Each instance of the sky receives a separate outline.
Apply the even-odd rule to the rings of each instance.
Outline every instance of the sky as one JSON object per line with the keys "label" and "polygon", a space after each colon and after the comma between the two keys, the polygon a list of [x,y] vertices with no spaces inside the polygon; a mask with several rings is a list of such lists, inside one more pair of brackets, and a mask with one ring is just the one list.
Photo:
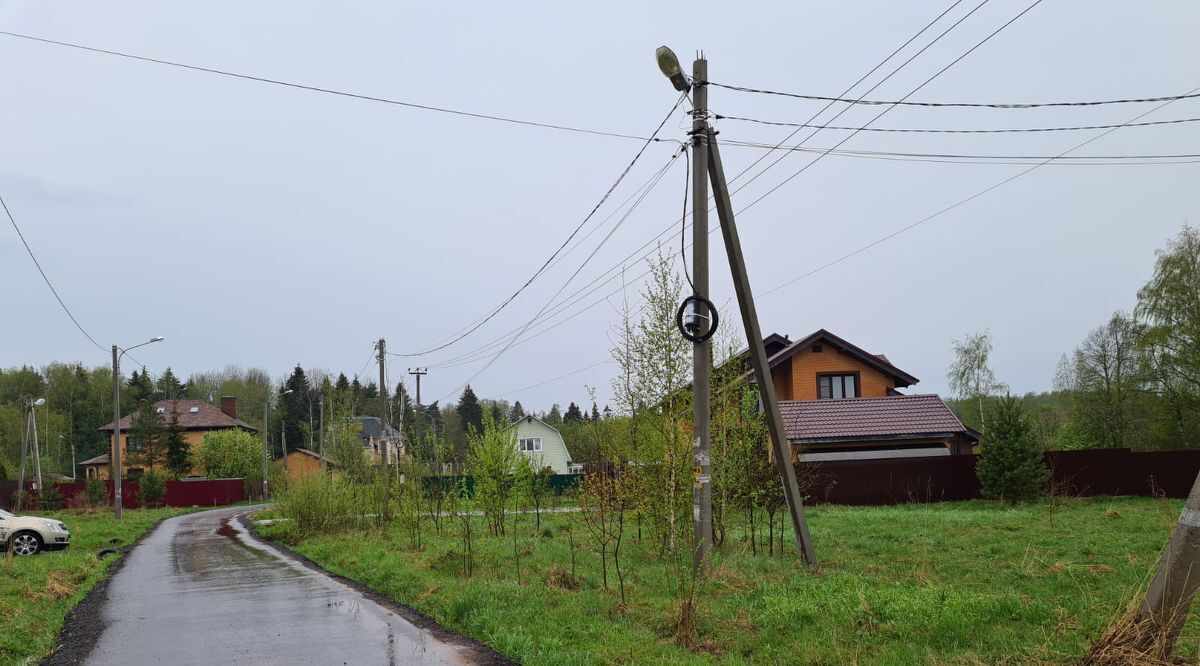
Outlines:
{"label": "sky", "polygon": [[[154,374],[169,366],[180,376],[233,364],[262,367],[281,378],[295,365],[374,377],[373,341],[401,354],[424,351],[480,319],[526,282],[585,218],[642,145],[638,140],[552,130],[329,95],[0,36],[0,192],[64,302],[103,350],[87,340],[61,310],[6,219],[0,233],[0,367],[63,361],[106,364],[112,343],[127,347],[159,334],[167,340],[132,354]],[[0,1],[0,30],[309,85],[457,110],[640,136],[651,133],[678,98],[654,63],[654,48],[670,44],[685,65],[702,49],[714,83],[836,97],[951,5],[946,2],[537,3],[47,2]],[[798,338],[824,327],[922,379],[911,391],[945,393],[952,341],[976,330],[992,332],[994,372],[1015,392],[1049,390],[1057,360],[1118,309],[1132,309],[1160,248],[1200,211],[1199,164],[1044,166],[801,280],[786,283],[1023,171],[1029,166],[884,160],[829,154],[737,216],[762,328]],[[444,351],[389,359],[392,386],[413,366],[430,366],[421,386],[424,402],[454,400],[467,380],[481,397],[520,400],[528,410],[587,401],[592,386],[601,408],[611,401],[609,350],[623,291],[619,276],[551,319],[537,321],[499,357],[467,355],[524,326],[554,298],[571,300],[594,280],[625,275],[627,298],[636,305],[644,246],[678,256],[686,164],[672,156],[690,124],[684,103],[613,194],[557,262],[497,316]],[[911,96],[917,102],[1035,102],[1177,95],[1200,86],[1194,55],[1200,5],[1175,1],[1154,6],[1095,0],[1043,1]],[[1027,110],[911,107],[893,108],[871,126],[902,128],[1001,128],[1124,123],[1154,107],[1145,103]],[[984,135],[858,133],[840,147],[865,152],[1053,156],[1101,133],[1091,131]],[[1029,6],[1000,0],[983,5],[866,97],[899,100]],[[1196,124],[1120,128],[1071,154],[1106,156],[1200,152]],[[806,122],[823,104],[711,87],[708,102],[714,114],[790,122]],[[816,154],[779,151],[752,170],[783,159],[732,196],[737,211],[811,163]],[[964,1],[853,92],[863,93],[980,3]],[[777,144],[791,129],[716,119],[720,141]],[[737,313],[720,234],[711,237],[711,299]],[[766,151],[727,143],[721,151],[731,179]],[[1200,117],[1200,100],[1178,100],[1142,121]],[[627,218],[618,206],[669,162],[669,169]],[[887,107],[857,105],[833,123],[861,127]],[[803,145],[828,149],[850,133],[822,130]]]}

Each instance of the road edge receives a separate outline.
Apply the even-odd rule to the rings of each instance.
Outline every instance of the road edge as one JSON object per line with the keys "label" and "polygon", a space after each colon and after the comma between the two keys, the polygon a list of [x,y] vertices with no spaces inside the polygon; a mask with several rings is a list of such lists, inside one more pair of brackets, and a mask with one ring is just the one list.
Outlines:
{"label": "road edge", "polygon": [[239,523],[245,528],[248,538],[275,549],[282,555],[299,563],[312,571],[319,573],[353,589],[372,601],[393,612],[414,625],[429,632],[440,641],[469,648],[471,657],[475,663],[490,666],[515,666],[519,663],[497,651],[480,640],[453,631],[443,626],[434,618],[412,607],[402,604],[371,588],[357,581],[327,570],[315,562],[278,541],[268,540],[255,533],[249,516],[251,512],[247,511],[236,516]]}
{"label": "road edge", "polygon": [[106,602],[110,583],[123,567],[130,552],[159,528],[164,522],[189,513],[161,518],[130,545],[120,550],[116,559],[108,564],[104,575],[66,615],[59,631],[57,644],[51,652],[39,662],[41,666],[70,666],[83,663],[90,655],[107,626],[103,618],[103,608]]}

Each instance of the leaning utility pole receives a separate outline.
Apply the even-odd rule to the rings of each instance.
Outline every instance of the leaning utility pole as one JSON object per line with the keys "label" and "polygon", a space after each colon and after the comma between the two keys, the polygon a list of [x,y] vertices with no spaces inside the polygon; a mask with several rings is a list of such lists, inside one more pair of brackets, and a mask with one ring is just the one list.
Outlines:
{"label": "leaning utility pole", "polygon": [[385,353],[385,341],[382,337],[377,343],[379,380],[379,405],[380,443],[382,454],[382,463],[386,472],[389,468],[390,463],[389,450],[389,443],[386,437],[387,419],[387,399],[385,366],[386,362]]}
{"label": "leaning utility pole", "polygon": [[816,559],[804,512],[789,445],[781,418],[759,323],[716,140],[707,118],[707,61],[702,54],[694,61],[692,82],[686,81],[674,52],[664,46],[657,50],[656,57],[660,69],[679,92],[691,91],[694,110],[692,136],[693,156],[693,237],[694,291],[690,301],[694,309],[686,316],[682,307],[680,314],[688,318],[680,322],[680,327],[693,342],[694,384],[694,451],[695,455],[694,512],[697,569],[701,570],[711,543],[711,461],[709,447],[709,379],[710,357],[708,339],[713,333],[716,315],[707,299],[708,281],[708,199],[706,178],[711,183],[755,377],[771,438],[775,462],[791,517],[799,557],[807,567],[816,567]]}
{"label": "leaning utility pole", "polygon": [[[693,436],[694,472],[693,476],[694,564],[697,570],[707,573],[710,568],[709,555],[712,543],[711,446],[710,377],[712,320],[706,304],[709,289],[708,204],[707,86],[695,86],[693,90],[692,171],[693,296],[697,297],[694,313],[696,325],[709,334],[693,344]],[[693,63],[693,78],[697,81],[707,81],[707,60],[701,55]]]}
{"label": "leaning utility pole", "polygon": [[28,416],[26,416],[21,438],[21,448],[19,474],[18,489],[17,500],[15,510],[19,515],[23,508],[23,501],[24,497],[26,469],[29,441],[29,431]]}

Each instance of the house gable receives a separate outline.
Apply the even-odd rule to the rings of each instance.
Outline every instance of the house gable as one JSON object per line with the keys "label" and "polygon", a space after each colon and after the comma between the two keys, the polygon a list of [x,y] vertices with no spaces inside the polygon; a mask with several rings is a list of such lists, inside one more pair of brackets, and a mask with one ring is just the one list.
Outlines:
{"label": "house gable", "polygon": [[[541,466],[551,468],[555,474],[569,474],[571,458],[564,441],[558,430],[536,418],[531,416],[527,416],[510,425],[515,431],[514,446],[518,446],[518,454],[532,458],[540,458]],[[540,438],[542,448],[540,452],[520,452],[520,440],[528,438]]]}
{"label": "house gable", "polygon": [[779,400],[814,400],[820,398],[819,385],[822,375],[852,376],[857,397],[882,397],[896,393],[897,388],[907,387],[918,382],[916,378],[891,364],[884,356],[871,354],[837,336],[822,329],[774,353],[769,359],[774,387]]}

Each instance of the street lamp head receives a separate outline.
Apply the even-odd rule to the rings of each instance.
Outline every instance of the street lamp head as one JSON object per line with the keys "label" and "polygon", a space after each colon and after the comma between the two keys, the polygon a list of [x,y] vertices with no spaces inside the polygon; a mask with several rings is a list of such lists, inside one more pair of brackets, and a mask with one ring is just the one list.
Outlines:
{"label": "street lamp head", "polygon": [[656,51],[656,60],[660,70],[672,83],[675,89],[682,92],[688,90],[690,86],[683,74],[678,58],[670,48],[664,45],[659,47]]}
{"label": "street lamp head", "polygon": [[33,402],[33,405],[37,407],[43,406],[46,402],[45,398],[39,398]]}
{"label": "street lamp head", "polygon": [[283,391],[282,391],[281,395],[285,395],[293,393],[295,391],[292,389],[287,389]]}
{"label": "street lamp head", "polygon": [[165,336],[154,336],[149,342],[153,343],[155,342],[159,342],[165,340]]}

